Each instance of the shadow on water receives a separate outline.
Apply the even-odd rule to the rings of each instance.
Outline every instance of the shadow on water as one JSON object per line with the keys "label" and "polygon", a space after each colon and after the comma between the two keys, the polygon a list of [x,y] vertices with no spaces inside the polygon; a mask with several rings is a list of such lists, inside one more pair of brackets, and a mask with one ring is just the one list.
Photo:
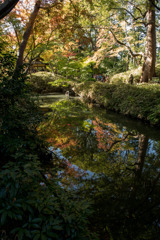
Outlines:
{"label": "shadow on water", "polygon": [[93,108],[84,104],[77,100],[62,100],[52,105],[52,112],[48,114],[48,120],[43,123],[39,130],[45,132],[47,136],[47,141],[56,149],[61,149],[61,153],[70,163],[74,164],[84,171],[88,170],[93,173],[92,177],[86,178],[80,176],[75,168],[70,168],[62,182],[64,187],[73,182],[82,183],[80,187],[72,189],[84,197],[93,200],[94,213],[90,221],[92,231],[98,232],[101,240],[122,240],[156,240],[160,239],[160,147],[160,130],[149,126],[139,121],[132,119],[98,108]]}

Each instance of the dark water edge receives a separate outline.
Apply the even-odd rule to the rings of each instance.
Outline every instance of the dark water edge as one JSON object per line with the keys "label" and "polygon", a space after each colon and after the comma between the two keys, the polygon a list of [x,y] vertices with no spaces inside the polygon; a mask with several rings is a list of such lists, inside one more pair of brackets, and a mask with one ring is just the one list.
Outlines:
{"label": "dark water edge", "polygon": [[[153,139],[159,141],[160,139],[160,128],[157,126],[150,125],[150,124],[142,120],[133,118],[131,117],[126,116],[122,114],[114,112],[115,111],[106,110],[106,113],[109,119],[114,123],[120,125],[124,127],[124,126],[130,131],[134,129],[140,133],[143,134],[147,135],[150,139]],[[97,109],[97,107],[96,105],[92,106]],[[99,107],[98,108],[99,110]]]}
{"label": "dark water edge", "polygon": [[[116,113],[95,107],[89,106],[75,102],[67,101],[64,95],[60,99],[65,99],[64,103],[53,105],[54,112],[58,113],[58,120],[52,113],[49,118],[49,125],[45,128],[48,133],[48,140],[55,149],[59,149],[63,157],[69,161],[69,166],[63,181],[63,188],[69,182],[72,186],[78,184],[79,187],[73,189],[78,195],[87,199],[93,199],[93,204],[94,212],[90,221],[91,229],[100,234],[100,239],[127,240],[156,240],[160,239],[160,129],[148,125],[139,120],[132,119]],[[84,177],[84,173],[93,173],[88,178]],[[82,176],[75,166],[79,167],[80,170],[84,170]]]}

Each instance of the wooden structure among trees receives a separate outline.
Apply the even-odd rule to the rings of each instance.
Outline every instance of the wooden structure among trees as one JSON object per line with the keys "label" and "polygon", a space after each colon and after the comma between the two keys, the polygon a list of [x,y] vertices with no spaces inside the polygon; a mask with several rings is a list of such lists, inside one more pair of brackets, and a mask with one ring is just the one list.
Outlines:
{"label": "wooden structure among trees", "polygon": [[42,62],[44,61],[44,59],[40,57],[39,57],[34,61],[32,62],[29,68],[29,72],[34,73],[32,72],[45,71],[46,70],[46,66],[49,64],[47,63]]}

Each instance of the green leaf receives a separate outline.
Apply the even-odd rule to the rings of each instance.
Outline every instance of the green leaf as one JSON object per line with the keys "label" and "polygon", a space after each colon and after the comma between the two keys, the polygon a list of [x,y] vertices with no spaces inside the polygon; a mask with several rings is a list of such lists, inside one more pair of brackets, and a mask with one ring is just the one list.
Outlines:
{"label": "green leaf", "polygon": [[41,236],[41,240],[48,240],[47,236],[43,234]]}
{"label": "green leaf", "polygon": [[33,239],[34,240],[39,240],[40,238],[40,233],[38,233],[38,235],[37,233]]}
{"label": "green leaf", "polygon": [[38,229],[40,228],[40,225],[36,224],[32,224],[32,227]]}
{"label": "green leaf", "polygon": [[59,236],[55,233],[51,232],[47,232],[47,236],[52,237],[55,239],[59,239]]}
{"label": "green leaf", "polygon": [[20,231],[18,233],[19,240],[23,240],[24,232],[23,228],[22,230],[21,228]]}
{"label": "green leaf", "polygon": [[18,220],[22,220],[22,216],[20,215],[16,215],[16,217]]}
{"label": "green leaf", "polygon": [[7,214],[8,213],[4,212],[1,217],[1,224],[4,225],[6,221]]}
{"label": "green leaf", "polygon": [[40,218],[36,218],[32,220],[32,223],[38,223],[42,221],[42,219]]}
{"label": "green leaf", "polygon": [[62,226],[55,225],[54,227],[53,225],[53,229],[58,230],[63,230]]}
{"label": "green leaf", "polygon": [[14,233],[18,232],[19,228],[14,228],[11,232],[12,234],[16,234]]}
{"label": "green leaf", "polygon": [[4,198],[6,195],[6,190],[7,189],[3,188],[0,190],[0,198]]}

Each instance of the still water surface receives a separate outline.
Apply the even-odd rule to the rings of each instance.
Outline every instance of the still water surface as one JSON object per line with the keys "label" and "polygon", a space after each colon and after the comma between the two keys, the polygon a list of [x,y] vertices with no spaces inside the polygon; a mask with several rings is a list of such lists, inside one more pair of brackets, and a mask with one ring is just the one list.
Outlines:
{"label": "still water surface", "polygon": [[140,121],[127,118],[121,115],[101,109],[97,106],[86,105],[78,100],[65,100],[64,95],[59,102],[56,95],[56,100],[52,105],[52,111],[48,113],[48,117],[41,128],[47,135],[47,140],[53,148],[55,152],[62,160],[66,159],[66,175],[64,174],[62,182],[63,186],[77,191],[79,195],[92,200],[95,211],[90,221],[93,231],[100,233],[100,239],[112,239],[116,240],[120,239],[131,240],[129,239],[139,240],[143,239],[147,240],[156,240],[160,239],[160,129],[149,126]]}

